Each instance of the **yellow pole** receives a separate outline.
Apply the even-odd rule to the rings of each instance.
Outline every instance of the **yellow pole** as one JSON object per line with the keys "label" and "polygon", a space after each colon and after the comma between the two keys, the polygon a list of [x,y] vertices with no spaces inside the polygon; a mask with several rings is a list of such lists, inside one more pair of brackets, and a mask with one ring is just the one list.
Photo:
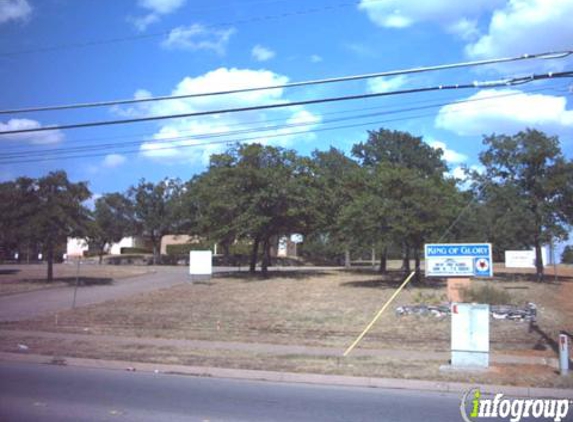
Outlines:
{"label": "yellow pole", "polygon": [[402,284],[394,293],[390,298],[384,305],[370,323],[352,344],[348,348],[343,355],[345,358],[356,346],[377,321],[385,310],[407,284],[411,279],[415,273],[415,271],[410,274]]}

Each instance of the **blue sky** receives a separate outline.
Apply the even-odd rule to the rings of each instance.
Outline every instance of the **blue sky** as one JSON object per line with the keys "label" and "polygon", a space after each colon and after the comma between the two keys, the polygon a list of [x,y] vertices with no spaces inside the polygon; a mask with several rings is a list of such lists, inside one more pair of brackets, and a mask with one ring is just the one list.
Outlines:
{"label": "blue sky", "polygon": [[[289,0],[196,1],[188,0],[0,0],[0,109],[52,105],[164,95],[196,93],[407,68],[573,48],[573,0],[475,0],[471,2],[444,0],[424,2],[409,0],[315,1]],[[333,146],[348,151],[354,143],[366,140],[366,131],[383,127],[410,132],[443,149],[453,174],[459,174],[460,165],[477,166],[482,134],[512,133],[530,126],[560,137],[563,151],[570,158],[573,154],[573,108],[571,104],[571,80],[563,79],[504,89],[470,90],[417,94],[227,115],[0,137],[1,153],[22,153],[20,160],[37,158],[32,153],[47,149],[55,150],[56,160],[24,163],[0,163],[0,181],[23,175],[40,176],[51,170],[65,169],[73,180],[87,180],[94,194],[125,190],[140,179],[158,180],[164,177],[179,177],[185,180],[204,169],[210,154],[224,149],[226,145],[191,146],[196,143],[257,137],[262,142],[296,149],[303,154]],[[120,107],[7,115],[0,115],[0,130],[188,112],[455,83],[491,80],[516,75],[573,69],[573,60],[565,59],[455,70],[323,86],[266,91],[232,96],[159,102]],[[302,123],[306,125],[224,137],[214,135],[230,131]],[[107,144],[106,148],[81,153],[100,155],[73,159],[63,159],[74,147]],[[469,98],[482,100],[457,106],[448,103]],[[434,104],[434,108],[405,112],[399,110]],[[334,126],[367,124],[360,126],[324,131]],[[385,112],[392,114],[355,118],[359,115]]]}

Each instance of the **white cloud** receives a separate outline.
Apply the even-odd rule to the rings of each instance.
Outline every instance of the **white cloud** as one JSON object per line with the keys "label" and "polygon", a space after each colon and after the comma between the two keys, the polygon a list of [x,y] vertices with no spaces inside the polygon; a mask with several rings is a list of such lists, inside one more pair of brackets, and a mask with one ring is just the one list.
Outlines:
{"label": "white cloud", "polygon": [[272,50],[261,45],[255,45],[252,50],[251,53],[252,57],[256,60],[262,62],[269,60],[275,57],[276,53]]}
{"label": "white cloud", "polygon": [[377,25],[389,28],[405,28],[421,22],[431,22],[451,27],[461,20],[469,21],[480,16],[484,12],[490,11],[504,4],[506,0],[474,0],[470,1],[448,0],[421,1],[417,0],[361,0],[357,8],[367,13],[368,17]]}
{"label": "white cloud", "polygon": [[318,63],[323,61],[323,59],[320,55],[314,54],[310,56],[310,61],[313,63]]}
{"label": "white cloud", "polygon": [[497,97],[483,101],[477,101],[472,103],[452,104],[442,107],[437,115],[435,123],[436,127],[452,131],[461,136],[467,136],[497,133],[512,134],[529,127],[539,129],[556,135],[570,133],[573,129],[573,110],[567,110],[567,101],[565,97],[537,94],[530,94],[515,90],[505,89],[507,90],[483,90],[467,99],[474,100],[479,100],[484,98]]}
{"label": "white cloud", "polygon": [[113,153],[115,154],[110,154],[106,155],[102,163],[102,166],[109,168],[114,168],[119,166],[125,162],[126,161],[126,157],[120,154],[117,154]]}
{"label": "white cloud", "polygon": [[147,15],[135,17],[130,17],[127,19],[134,24],[139,31],[143,31],[151,24],[158,22],[162,16],[170,14],[174,12],[185,4],[187,0],[139,0],[137,5],[150,11]]}
{"label": "white cloud", "polygon": [[[152,140],[143,143],[140,149],[142,155],[169,163],[192,162],[207,163],[210,155],[225,149],[226,145],[247,138],[258,138],[251,142],[279,145],[289,145],[294,139],[305,141],[313,139],[314,133],[294,133],[308,131],[321,122],[321,117],[301,107],[291,107],[287,109],[265,110],[255,110],[247,112],[219,114],[173,120],[162,123]],[[274,89],[229,95],[213,96],[142,104],[128,111],[132,114],[147,115],[180,114],[220,109],[286,102],[283,89]],[[170,94],[175,95],[193,94],[260,86],[279,85],[287,83],[289,79],[272,71],[230,68],[220,68],[199,76],[183,78]],[[270,126],[281,125],[281,119],[283,124],[300,126],[277,128],[258,132],[228,134],[228,132]]]}
{"label": "white cloud", "polygon": [[200,24],[194,24],[189,26],[181,26],[174,29],[170,32],[167,38],[163,43],[163,47],[171,49],[180,49],[193,51],[202,50],[209,50],[221,55],[225,54],[227,45],[231,37],[236,31],[234,28],[230,28],[222,30],[215,30],[209,29]]}
{"label": "white cloud", "polygon": [[407,84],[409,80],[407,76],[403,75],[392,77],[382,77],[371,79],[367,81],[369,91],[373,93],[380,93],[393,91],[398,89],[402,87]]}
{"label": "white cloud", "polygon": [[502,57],[510,55],[548,51],[554,51],[571,48],[571,40],[573,40],[573,0],[509,0],[504,8],[495,11],[491,19],[487,33],[479,38],[476,42],[467,46],[466,51],[467,55],[472,58]]}
{"label": "white cloud", "polygon": [[[466,166],[458,166],[454,168],[449,172],[450,176],[463,182],[469,182],[469,178],[466,172]],[[467,167],[470,171],[474,171],[480,174],[484,174],[485,168],[481,165],[472,165]],[[469,185],[465,183],[465,187],[469,187]]]}
{"label": "white cloud", "polygon": [[450,32],[458,36],[462,39],[466,41],[477,39],[480,34],[477,18],[472,20],[465,18],[461,18],[461,19],[449,25],[446,29]]}
{"label": "white cloud", "polygon": [[32,7],[30,5],[27,0],[2,0],[0,3],[0,24],[12,20],[20,20],[24,19],[28,17],[32,11]]}
{"label": "white cloud", "polygon": [[452,149],[448,148],[444,142],[434,140],[427,143],[434,149],[441,149],[443,153],[443,158],[446,162],[451,163],[460,163],[464,162],[469,158],[464,154],[460,153]]}
{"label": "white cloud", "polygon": [[155,13],[162,14],[168,14],[174,12],[185,4],[187,0],[139,0],[138,3],[141,7],[148,9]]}
{"label": "white cloud", "polygon": [[[9,134],[0,136],[0,141],[4,140],[13,141],[19,141],[34,144],[52,144],[61,142],[64,138],[64,134],[58,130],[47,130],[49,131]],[[38,121],[27,119],[11,119],[5,123],[0,122],[0,132],[30,129],[34,129],[43,127]]]}

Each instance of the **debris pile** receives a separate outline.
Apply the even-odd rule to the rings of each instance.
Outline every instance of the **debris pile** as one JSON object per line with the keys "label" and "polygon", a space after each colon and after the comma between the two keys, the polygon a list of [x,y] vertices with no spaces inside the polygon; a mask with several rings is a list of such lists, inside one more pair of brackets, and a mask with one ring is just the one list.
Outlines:
{"label": "debris pile", "polygon": [[397,316],[413,315],[420,316],[425,316],[442,317],[449,316],[451,311],[449,305],[412,305],[410,306],[406,305],[397,307],[395,312]]}
{"label": "debris pile", "polygon": [[[507,320],[516,321],[535,322],[537,315],[537,306],[533,303],[528,303],[523,307],[512,305],[494,305],[490,306],[490,315],[497,320]],[[396,316],[405,316],[409,315],[420,316],[429,316],[441,318],[451,315],[451,307],[448,305],[427,305],[421,304],[419,305],[406,305],[397,307],[395,311]]]}

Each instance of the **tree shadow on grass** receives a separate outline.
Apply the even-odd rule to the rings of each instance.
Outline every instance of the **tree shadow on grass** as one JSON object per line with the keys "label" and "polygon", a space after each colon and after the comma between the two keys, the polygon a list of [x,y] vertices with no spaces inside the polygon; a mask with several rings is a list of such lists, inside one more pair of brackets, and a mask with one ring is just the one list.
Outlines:
{"label": "tree shadow on grass", "polygon": [[[365,280],[358,280],[341,283],[341,286],[347,286],[361,288],[394,289],[398,288],[405,280],[409,276],[401,271],[390,271],[385,274],[378,274],[377,279]],[[427,278],[421,277],[420,281],[411,280],[406,287],[407,288],[413,287],[427,289],[438,289],[443,288],[446,284],[445,280],[440,278]],[[369,274],[376,275],[376,273],[370,270]],[[365,272],[359,270],[358,274],[365,274]],[[348,270],[348,272],[354,273],[355,270]]]}
{"label": "tree shadow on grass", "polygon": [[[509,283],[514,282],[533,282],[537,283],[537,278],[536,274],[532,273],[498,273],[500,272],[494,274],[494,278],[501,282],[505,282]],[[573,282],[573,276],[559,275],[556,277],[552,274],[545,274],[542,284],[553,284],[567,282]]]}
{"label": "tree shadow on grass", "polygon": [[228,278],[240,279],[246,282],[262,281],[276,279],[302,279],[312,277],[320,277],[328,275],[330,274],[328,272],[317,270],[273,270],[268,272],[265,277],[259,270],[256,273],[242,272],[217,273],[214,277],[223,279]]}
{"label": "tree shadow on grass", "polygon": [[[78,284],[81,287],[112,285],[114,279],[105,277],[79,277]],[[58,278],[54,278],[53,283],[65,283],[70,286],[76,286],[76,277],[60,277]],[[50,283],[44,278],[38,278],[34,279],[27,279],[19,280],[18,283],[44,284],[49,285]]]}
{"label": "tree shadow on grass", "polygon": [[11,275],[19,273],[22,270],[18,269],[12,269],[9,268],[5,269],[0,269],[0,275]]}
{"label": "tree shadow on grass", "polygon": [[[532,321],[529,325],[529,331],[534,332],[540,335],[540,340],[537,344],[545,344],[550,347],[557,357],[559,357],[559,350],[560,346],[557,340],[549,335],[538,326],[536,322]],[[562,334],[566,334],[570,339],[573,339],[573,336],[569,333],[565,331],[561,331]],[[569,367],[573,367],[573,360],[569,359]]]}

